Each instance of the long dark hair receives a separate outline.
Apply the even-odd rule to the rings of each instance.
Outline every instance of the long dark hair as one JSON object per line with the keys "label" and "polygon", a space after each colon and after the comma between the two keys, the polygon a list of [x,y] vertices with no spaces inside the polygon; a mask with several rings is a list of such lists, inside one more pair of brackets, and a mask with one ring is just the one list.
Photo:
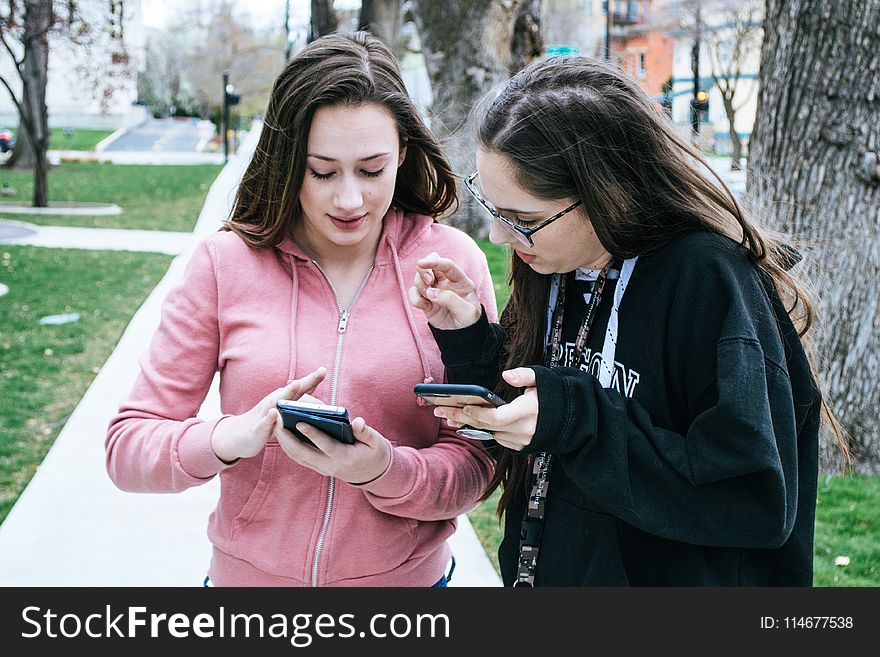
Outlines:
{"label": "long dark hair", "polygon": [[391,204],[403,210],[438,217],[457,206],[456,180],[450,165],[407,92],[394,56],[380,40],[365,32],[330,34],[313,41],[291,59],[274,83],[257,148],[238,188],[231,215],[224,228],[233,231],[254,247],[273,247],[291,234],[292,226],[301,219],[300,192],[305,173],[308,136],[315,111],[324,106],[376,103],[386,108],[395,120],[401,142],[407,146],[406,157],[398,172]]}
{"label": "long dark hair", "polygon": [[[509,158],[517,185],[543,200],[580,199],[601,244],[612,255],[623,258],[655,252],[681,234],[697,229],[708,229],[740,242],[756,265],[770,277],[802,339],[817,316],[807,286],[789,273],[793,255],[786,239],[758,226],[746,213],[727,187],[692,147],[676,135],[666,117],[658,111],[636,82],[603,61],[582,57],[555,57],[533,63],[518,73],[480,113],[477,122],[477,146]],[[551,276],[538,274],[516,257],[512,257],[509,280],[513,292],[501,320],[508,330],[509,342],[505,369],[543,363],[545,318]],[[498,450],[496,472],[485,498],[502,484],[499,514],[508,504],[512,495],[526,480],[526,458],[506,450]],[[844,432],[823,398],[823,416],[847,459],[848,453]],[[497,392],[508,400],[519,394],[501,381]]]}

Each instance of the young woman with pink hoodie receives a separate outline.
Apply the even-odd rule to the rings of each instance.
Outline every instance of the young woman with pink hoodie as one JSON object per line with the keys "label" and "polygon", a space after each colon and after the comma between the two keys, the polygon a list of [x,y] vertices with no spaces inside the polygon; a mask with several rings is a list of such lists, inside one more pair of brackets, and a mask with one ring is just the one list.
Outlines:
{"label": "young woman with pink hoodie", "polygon": [[[476,505],[493,474],[492,462],[477,442],[461,438],[413,395],[413,384],[443,380],[444,367],[426,320],[414,316],[406,295],[418,259],[432,251],[450,252],[472,280],[492,322],[497,308],[485,256],[467,235],[434,220],[456,205],[455,177],[408,95],[392,54],[381,42],[365,33],[323,36],[292,58],[274,85],[258,146],[237,192],[232,215],[223,230],[202,241],[191,258],[184,281],[166,298],[161,321],[133,389],[110,423],[106,442],[107,470],[118,487],[136,492],[178,492],[220,476],[221,495],[207,527],[214,550],[207,576],[216,586],[444,586],[451,552],[446,540],[455,530],[456,517]],[[348,407],[356,443],[346,445],[301,422],[298,426],[314,445],[307,444],[284,427],[274,403],[280,399],[298,399]],[[217,371],[220,375],[221,417],[206,421],[195,417]]]}

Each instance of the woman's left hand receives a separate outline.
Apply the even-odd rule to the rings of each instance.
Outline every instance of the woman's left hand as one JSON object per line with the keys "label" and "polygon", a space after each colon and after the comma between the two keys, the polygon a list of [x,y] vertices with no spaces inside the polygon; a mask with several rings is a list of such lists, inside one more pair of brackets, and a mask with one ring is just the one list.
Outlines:
{"label": "woman's left hand", "polygon": [[323,475],[335,477],[353,484],[367,483],[381,476],[390,465],[392,444],[379,433],[367,425],[363,418],[357,417],[351,423],[355,444],[349,445],[338,441],[316,428],[303,422],[296,423],[297,428],[315,444],[314,448],[283,427],[280,418],[276,424],[275,437],[283,451],[294,461]]}
{"label": "woman's left hand", "polygon": [[501,375],[512,386],[525,389],[524,394],[510,402],[498,407],[489,407],[472,405],[461,408],[439,406],[434,409],[435,416],[446,418],[450,425],[455,428],[466,425],[479,429],[491,431],[496,442],[514,451],[520,451],[531,443],[536,429],[539,407],[534,369],[524,367],[505,371]]}

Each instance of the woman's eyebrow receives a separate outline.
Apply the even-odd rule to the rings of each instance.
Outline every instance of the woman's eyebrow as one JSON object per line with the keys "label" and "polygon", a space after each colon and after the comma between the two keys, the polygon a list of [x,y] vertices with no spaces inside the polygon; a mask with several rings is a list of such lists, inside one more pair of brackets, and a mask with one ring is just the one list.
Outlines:
{"label": "woman's eyebrow", "polygon": [[[324,161],[333,162],[338,161],[334,158],[318,154],[308,153],[306,157],[310,157]],[[357,161],[363,162],[373,160],[381,157],[391,155],[387,152],[381,152],[360,159]]]}

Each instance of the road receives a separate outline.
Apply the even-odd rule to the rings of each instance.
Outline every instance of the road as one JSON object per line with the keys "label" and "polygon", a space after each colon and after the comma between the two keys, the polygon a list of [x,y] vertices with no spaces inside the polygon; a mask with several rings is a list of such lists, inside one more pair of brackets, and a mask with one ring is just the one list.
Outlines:
{"label": "road", "polygon": [[107,146],[106,152],[125,151],[186,152],[190,153],[199,152],[203,149],[206,142],[213,135],[213,128],[211,122],[195,119],[151,119],[121,136]]}

